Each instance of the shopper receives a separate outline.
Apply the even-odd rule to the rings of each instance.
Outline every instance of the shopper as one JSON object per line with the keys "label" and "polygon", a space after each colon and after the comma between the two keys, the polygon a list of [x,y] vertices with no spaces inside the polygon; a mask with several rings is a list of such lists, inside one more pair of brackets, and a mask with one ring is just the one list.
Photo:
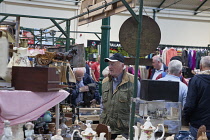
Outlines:
{"label": "shopper", "polygon": [[92,77],[95,82],[99,82],[100,74],[100,55],[98,55],[97,60],[97,61],[92,64],[91,67],[91,73]]}
{"label": "shopper", "polygon": [[163,72],[165,72],[168,68],[163,62],[161,57],[156,55],[156,57],[155,55],[152,59],[152,64],[154,68],[153,67],[152,72],[150,78],[150,79],[155,80],[156,80],[157,76]]}
{"label": "shopper", "polygon": [[[167,74],[167,72],[163,72],[157,76],[156,79],[157,80],[166,76]],[[171,58],[170,61],[175,60],[180,60],[178,61],[182,62],[182,60],[181,56],[175,56]],[[186,80],[182,75],[181,73],[180,78],[180,80],[185,84],[188,86],[188,82]]]}
{"label": "shopper", "polygon": [[182,104],[182,107],[184,107],[184,105],[186,102],[186,98],[188,89],[187,85],[184,84],[180,79],[180,77],[182,73],[182,67],[183,67],[181,62],[178,60],[173,60],[169,62],[168,69],[168,73],[165,75],[166,76],[157,80],[168,81],[175,81],[179,82],[179,102],[183,103]]}
{"label": "shopper", "polygon": [[210,56],[206,56],[202,58],[201,59],[200,64],[200,68],[201,72],[193,77],[189,82],[186,103],[184,107],[183,114],[184,119],[190,124],[190,131],[195,138],[196,138],[198,129],[201,125],[205,125],[207,130],[207,136],[209,140],[210,138],[210,109],[209,105],[210,101]]}
{"label": "shopper", "polygon": [[94,104],[100,100],[99,96],[98,87],[96,83],[94,81],[85,71],[85,67],[81,68],[74,68],[73,70],[75,75],[76,81],[76,86],[75,88],[71,90],[72,97],[72,104],[76,106],[86,107],[90,107],[92,103],[93,104]]}
{"label": "shopper", "polygon": [[[121,134],[125,136],[125,137],[128,136],[129,128],[129,123],[130,109],[131,99],[133,95],[134,87],[134,76],[131,74],[127,73],[124,69],[124,58],[121,54],[117,53],[114,54],[114,55],[109,58],[105,58],[105,62],[109,62],[109,74],[102,82],[102,104],[103,108],[102,113],[100,117],[100,123],[110,126],[112,131],[112,139],[116,138],[117,135]],[[136,96],[139,96],[140,88],[140,84],[138,81],[138,95]]]}

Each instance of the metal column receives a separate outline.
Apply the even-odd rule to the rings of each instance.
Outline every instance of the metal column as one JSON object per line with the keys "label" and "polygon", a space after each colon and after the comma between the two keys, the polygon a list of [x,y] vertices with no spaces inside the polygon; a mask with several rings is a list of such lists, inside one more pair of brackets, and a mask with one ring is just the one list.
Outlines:
{"label": "metal column", "polygon": [[67,33],[66,40],[66,50],[67,52],[70,48],[70,20],[67,20],[66,23],[66,35]]}
{"label": "metal column", "polygon": [[[139,0],[140,5],[139,6],[138,27],[137,39],[136,42],[137,40],[136,47],[136,51],[135,66],[135,70],[134,85],[134,91],[133,98],[136,98],[137,94],[136,95],[137,91],[138,85],[137,87],[138,73],[139,62],[140,52],[140,43],[141,33],[142,29],[141,31],[142,23],[142,14],[143,4],[143,0]],[[129,132],[130,130],[129,134],[130,140],[133,140],[133,128],[134,124],[135,112],[135,107],[136,103],[133,101],[131,106],[132,106],[131,110],[130,121]]]}
{"label": "metal column", "polygon": [[20,17],[16,17],[16,28],[15,41],[15,47],[19,47],[19,39],[20,25]]}
{"label": "metal column", "polygon": [[[111,30],[110,23],[110,17],[109,17],[102,19],[102,25],[101,27],[102,31],[101,42],[101,49],[100,56],[101,54],[100,61],[100,82],[103,78],[102,72],[103,70],[107,65],[107,64],[108,63],[104,62],[104,58],[110,57],[109,56],[109,52],[110,44],[109,46],[110,40],[110,28]],[[100,89],[99,87],[100,93],[101,95],[101,83],[100,85]]]}

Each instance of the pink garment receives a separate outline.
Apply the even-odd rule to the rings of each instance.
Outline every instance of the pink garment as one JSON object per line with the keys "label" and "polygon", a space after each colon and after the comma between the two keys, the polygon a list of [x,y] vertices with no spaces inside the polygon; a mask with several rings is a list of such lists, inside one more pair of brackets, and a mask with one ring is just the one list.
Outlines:
{"label": "pink garment", "polygon": [[169,63],[171,58],[174,56],[177,56],[177,51],[173,48],[169,48],[171,49],[167,50],[166,55],[166,65],[167,67]]}
{"label": "pink garment", "polygon": [[2,135],[4,126],[3,121],[5,120],[9,120],[11,125],[14,125],[38,119],[41,115],[45,113],[46,111],[62,101],[67,97],[68,97],[69,93],[67,91],[61,90],[57,92],[36,92],[20,90],[9,91],[5,90],[0,90],[0,135]]}

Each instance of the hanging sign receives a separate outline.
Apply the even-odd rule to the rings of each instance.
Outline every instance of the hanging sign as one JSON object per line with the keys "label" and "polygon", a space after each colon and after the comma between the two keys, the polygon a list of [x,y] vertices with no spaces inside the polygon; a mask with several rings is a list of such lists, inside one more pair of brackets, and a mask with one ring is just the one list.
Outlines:
{"label": "hanging sign", "polygon": [[[108,3],[112,2],[114,0],[83,0],[80,7],[80,14],[87,12],[88,13],[81,17],[80,17],[78,22],[78,26],[82,25],[98,20],[105,18],[110,16],[124,11],[127,10],[127,9],[121,1],[116,2],[111,4],[112,5],[108,5]],[[126,0],[126,1],[130,6],[131,8],[135,7],[136,3],[137,0]],[[102,8],[92,12],[88,12],[94,9],[95,9],[99,7],[104,7]]]}

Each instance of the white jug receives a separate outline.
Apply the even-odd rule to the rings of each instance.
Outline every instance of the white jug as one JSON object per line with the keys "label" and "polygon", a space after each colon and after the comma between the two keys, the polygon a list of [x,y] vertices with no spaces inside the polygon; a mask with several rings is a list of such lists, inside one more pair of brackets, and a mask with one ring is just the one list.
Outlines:
{"label": "white jug", "polygon": [[78,134],[82,139],[83,140],[90,140],[95,139],[96,134],[97,135],[95,131],[92,130],[91,125],[90,123],[86,124],[87,128],[83,131],[82,131],[80,135],[79,130],[74,130],[72,134],[71,140],[73,140],[74,133],[77,132],[78,132]]}
{"label": "white jug", "polygon": [[[162,140],[164,136],[165,132],[163,124],[158,124],[157,128],[152,125],[150,121],[150,119],[151,118],[147,117],[146,122],[140,127],[141,131],[141,135],[139,140]],[[156,139],[155,138],[155,134],[158,130],[158,126],[162,126],[162,128],[163,132],[161,137]]]}

